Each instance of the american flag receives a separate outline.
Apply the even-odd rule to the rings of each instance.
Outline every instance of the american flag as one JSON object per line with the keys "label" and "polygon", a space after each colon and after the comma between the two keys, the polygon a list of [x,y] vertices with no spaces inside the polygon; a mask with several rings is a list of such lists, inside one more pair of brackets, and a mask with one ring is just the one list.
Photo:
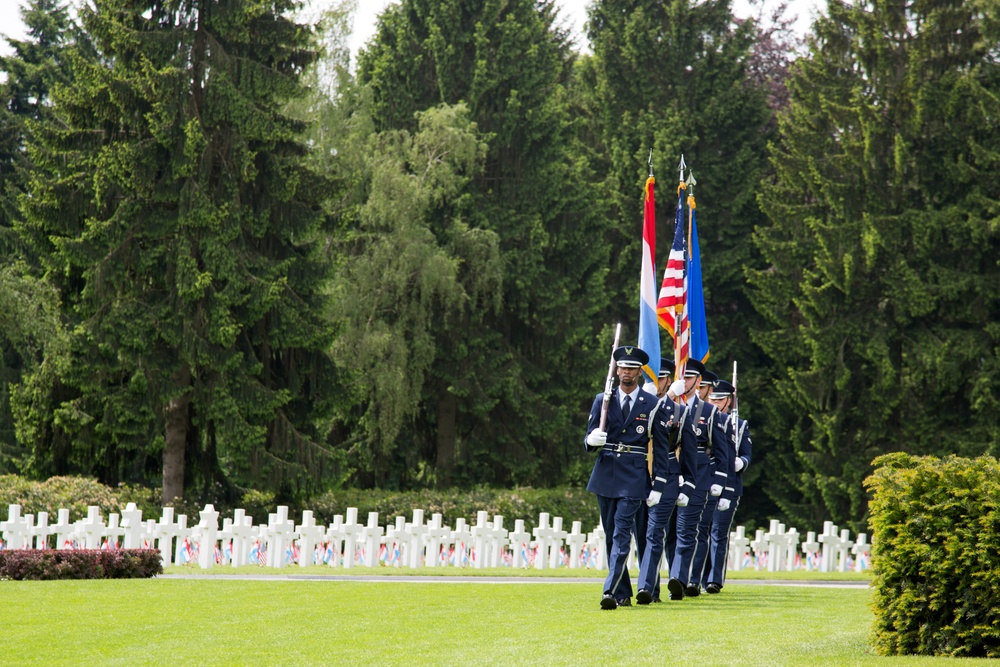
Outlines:
{"label": "american flag", "polygon": [[665,268],[657,305],[658,322],[674,337],[675,380],[684,377],[685,365],[689,355],[689,331],[687,302],[686,248],[684,226],[684,212],[683,205],[686,185],[682,180],[678,187],[678,200],[675,218],[674,238]]}

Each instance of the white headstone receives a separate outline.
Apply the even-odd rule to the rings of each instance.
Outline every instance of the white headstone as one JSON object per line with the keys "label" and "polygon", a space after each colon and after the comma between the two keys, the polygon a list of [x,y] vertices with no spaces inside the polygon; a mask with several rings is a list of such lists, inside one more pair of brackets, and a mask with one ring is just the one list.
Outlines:
{"label": "white headstone", "polygon": [[344,568],[353,568],[355,561],[355,554],[359,539],[363,531],[364,527],[357,523],[357,508],[349,507],[346,514],[346,518],[341,528],[342,533],[344,537]]}
{"label": "white headstone", "polygon": [[8,519],[0,523],[0,533],[8,549],[21,549],[26,548],[30,537],[30,527],[26,518],[21,515],[21,506],[18,504],[11,504],[8,508]]}
{"label": "white headstone", "polygon": [[583,546],[588,537],[582,533],[582,522],[573,520],[571,532],[565,537],[566,548],[569,558],[569,568],[576,569],[580,567],[580,557]]}
{"label": "white headstone", "polygon": [[70,510],[65,508],[59,508],[57,515],[57,523],[51,527],[56,536],[56,549],[72,549],[74,544],[72,544],[75,531],[75,524],[69,522]]}
{"label": "white headstone", "polygon": [[838,571],[843,572],[848,571],[848,561],[850,553],[854,543],[849,537],[850,533],[849,529],[843,529],[840,534],[840,541],[836,548],[837,550]]}
{"label": "white headstone", "polygon": [[532,532],[535,537],[536,548],[535,563],[535,569],[546,569],[549,565],[549,551],[554,541],[554,531],[549,524],[550,515],[543,511],[539,516],[539,522]]}
{"label": "white headstone", "polygon": [[423,566],[424,536],[426,535],[428,528],[424,523],[424,510],[420,509],[413,509],[413,521],[407,525],[406,530],[412,537],[410,544],[412,545],[407,555],[407,566],[411,568],[419,568]]}
{"label": "white headstone", "polygon": [[869,560],[870,558],[870,546],[867,542],[867,537],[866,533],[859,533],[857,540],[851,550],[854,555],[854,571],[861,572],[865,570],[870,566]]}
{"label": "white headstone", "polygon": [[818,570],[821,564],[819,555],[818,553],[822,545],[816,539],[816,533],[813,531],[808,531],[805,541],[801,545],[802,552],[805,556],[805,564],[807,570]]}
{"label": "white headstone", "polygon": [[531,535],[525,531],[524,523],[524,519],[516,519],[514,529],[508,533],[508,541],[512,550],[512,565],[516,568],[527,568],[530,564],[530,558],[528,553],[531,548]]}
{"label": "white headstone", "polygon": [[[443,544],[449,540],[451,533],[451,528],[442,524],[443,518],[440,513],[434,513],[427,525],[427,531],[425,535],[426,551],[425,566],[430,567],[435,567],[441,564],[441,551]],[[392,545],[387,543],[391,550]]]}
{"label": "white headstone", "polygon": [[80,529],[84,537],[85,549],[98,549],[101,545],[101,540],[106,530],[100,515],[100,508],[96,506],[88,506],[88,517],[80,523]]}
{"label": "white headstone", "polygon": [[141,544],[143,528],[142,519],[142,511],[138,509],[135,503],[128,503],[126,507],[122,512],[122,528],[124,532],[123,548],[130,549],[139,548],[143,545]]}
{"label": "white headstone", "polygon": [[734,532],[730,533],[729,548],[729,569],[736,571],[742,570],[744,566],[745,555],[747,554],[750,543],[750,539],[746,535],[745,530],[745,526],[739,524]]}
{"label": "white headstone", "polygon": [[179,527],[174,521],[174,509],[171,507],[164,507],[161,518],[158,523],[158,538],[157,547],[161,554],[161,560],[164,567],[171,565],[173,556],[173,540],[177,535],[179,531]]}
{"label": "white headstone", "polygon": [[315,556],[316,545],[322,540],[325,530],[323,526],[316,525],[312,510],[304,510],[302,514],[302,521],[297,530],[299,537],[300,554],[299,563],[300,567],[306,567],[313,564]]}
{"label": "white headstone", "polygon": [[820,571],[826,572],[830,572],[834,571],[837,549],[839,548],[840,540],[837,526],[831,521],[825,521],[824,526],[823,533],[817,538],[822,545],[822,551]]}
{"label": "white headstone", "polygon": [[219,514],[212,504],[207,504],[203,510],[199,512],[200,520],[198,525],[200,534],[198,561],[199,566],[203,569],[209,569],[215,565],[215,550],[218,537],[218,520]]}
{"label": "white headstone", "polygon": [[769,543],[765,537],[765,531],[761,529],[757,529],[755,535],[755,539],[749,543],[755,555],[755,569],[760,571],[763,561],[763,567],[767,567]]}
{"label": "white headstone", "polygon": [[38,514],[37,524],[32,531],[36,549],[44,549],[48,548],[48,537],[54,532],[48,525],[48,512],[43,511]]}
{"label": "white headstone", "polygon": [[378,555],[383,539],[384,529],[379,526],[378,518],[379,516],[378,512],[369,512],[368,517],[368,521],[361,535],[364,545],[364,565],[368,567],[376,567],[378,564]]}

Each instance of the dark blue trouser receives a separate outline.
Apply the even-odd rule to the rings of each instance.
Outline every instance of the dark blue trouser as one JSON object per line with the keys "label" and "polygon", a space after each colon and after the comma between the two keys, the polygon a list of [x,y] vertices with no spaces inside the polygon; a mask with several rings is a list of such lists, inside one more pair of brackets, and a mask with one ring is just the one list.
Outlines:
{"label": "dark blue trouser", "polygon": [[729,509],[724,511],[716,510],[711,530],[708,562],[702,580],[703,586],[709,583],[715,583],[722,587],[725,581],[728,559],[728,545],[733,519],[740,500],[737,496],[733,501]]}
{"label": "dark blue trouser", "polygon": [[630,552],[632,532],[635,525],[635,515],[645,498],[611,498],[598,495],[598,502],[607,542],[609,571],[604,587],[604,592],[613,594],[617,601],[632,598],[632,588],[627,566],[627,560]]}
{"label": "dark blue trouser", "polygon": [[716,513],[719,498],[708,495],[705,506],[699,522],[698,532],[694,556],[692,561],[690,583],[695,586],[699,585],[705,572],[710,546],[710,536]]}
{"label": "dark blue trouser", "polygon": [[644,501],[640,504],[635,517],[635,526],[633,532],[635,538],[637,550],[637,560],[640,568],[643,562],[643,558],[646,548],[646,539],[648,524],[649,509]]}
{"label": "dark blue trouser", "polygon": [[694,555],[698,533],[699,523],[707,500],[708,490],[696,490],[691,493],[688,506],[678,508],[676,524],[676,548],[670,563],[670,579],[677,579],[686,586],[689,580],[691,565]]}
{"label": "dark blue trouser", "polygon": [[638,585],[640,589],[649,590],[655,598],[659,598],[660,580],[660,563],[665,547],[666,536],[669,520],[673,513],[679,490],[676,483],[669,480],[658,504],[648,510],[648,527],[645,541],[646,549],[642,557]]}

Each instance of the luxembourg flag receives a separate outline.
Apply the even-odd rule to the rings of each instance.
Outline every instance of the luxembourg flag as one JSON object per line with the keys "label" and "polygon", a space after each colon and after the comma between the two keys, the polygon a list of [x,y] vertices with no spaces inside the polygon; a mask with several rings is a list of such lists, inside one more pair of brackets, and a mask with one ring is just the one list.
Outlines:
{"label": "luxembourg flag", "polygon": [[651,174],[645,184],[643,236],[642,243],[642,263],[641,267],[639,329],[638,346],[649,355],[649,363],[642,368],[649,381],[656,383],[660,364],[660,337],[657,316],[657,294],[655,260],[655,214],[654,179]]}

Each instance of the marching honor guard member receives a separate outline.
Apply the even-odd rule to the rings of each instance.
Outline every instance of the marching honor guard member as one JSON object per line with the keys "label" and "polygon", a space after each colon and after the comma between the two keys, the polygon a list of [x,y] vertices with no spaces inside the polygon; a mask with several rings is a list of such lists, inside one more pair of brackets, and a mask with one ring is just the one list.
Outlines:
{"label": "marching honor guard member", "polygon": [[620,385],[612,392],[608,407],[606,431],[599,430],[605,393],[598,394],[594,400],[589,419],[585,444],[588,451],[596,452],[597,456],[587,490],[597,495],[602,524],[606,533],[609,572],[604,587],[601,608],[607,610],[631,605],[632,588],[626,565],[637,511],[650,495],[651,483],[647,466],[648,418],[656,402],[655,397],[639,388],[640,369],[649,361],[648,354],[636,346],[622,346],[615,349],[612,355]]}
{"label": "marching honor guard member", "polygon": [[702,583],[707,593],[714,594],[719,593],[724,585],[728,560],[728,545],[733,519],[743,491],[742,473],[749,466],[752,456],[752,445],[749,426],[747,422],[732,415],[734,400],[735,388],[731,383],[720,380],[708,398],[720,411],[729,417],[726,426],[726,430],[731,439],[733,450],[731,476],[717,507],[711,527],[707,566],[702,577]]}
{"label": "marching honor guard member", "polygon": [[697,584],[689,588],[691,568],[697,541],[701,516],[710,496],[714,498],[721,496],[728,476],[729,454],[726,446],[713,446],[726,444],[726,436],[721,424],[721,419],[715,419],[716,408],[704,401],[697,395],[701,377],[705,370],[704,366],[699,360],[688,360],[685,369],[685,383],[688,413],[681,428],[692,430],[696,441],[697,460],[695,477],[690,480],[685,477],[681,492],[689,496],[690,500],[687,506],[678,508],[676,523],[676,547],[670,562],[670,578],[667,584],[671,600],[681,600],[689,589],[693,594]]}
{"label": "marching honor guard member", "polygon": [[[729,416],[723,413],[709,400],[711,393],[721,380],[716,374],[706,369],[702,375],[699,386],[699,398],[707,402],[712,409],[710,418],[713,422],[712,427],[708,429],[710,441],[708,451],[712,470],[718,470],[719,457],[725,456],[725,481],[717,472],[711,484],[723,483],[721,495],[708,494],[699,522],[696,545],[691,565],[691,574],[685,594],[694,598],[700,594],[700,587],[706,566],[710,545],[710,534],[718,507],[729,507],[732,497],[732,489],[729,485],[733,472],[733,460],[735,456],[731,447],[726,427]],[[714,437],[716,423],[720,424],[725,437],[720,439]]]}
{"label": "marching honor guard member", "polygon": [[[694,479],[697,464],[696,443],[693,430],[681,428],[686,412],[687,406],[675,403],[671,397],[684,394],[685,382],[681,379],[671,385],[661,379],[662,395],[650,416],[649,434],[652,442],[653,460],[653,474],[652,489],[646,503],[649,507],[646,547],[641,563],[638,592],[636,598],[637,604],[647,604],[660,601],[660,565],[664,550],[666,534],[670,518],[677,504],[687,505],[687,496],[681,493],[681,485],[685,475]],[[667,372],[672,376],[674,364],[665,360],[661,360],[661,375],[665,364],[670,366]]]}

